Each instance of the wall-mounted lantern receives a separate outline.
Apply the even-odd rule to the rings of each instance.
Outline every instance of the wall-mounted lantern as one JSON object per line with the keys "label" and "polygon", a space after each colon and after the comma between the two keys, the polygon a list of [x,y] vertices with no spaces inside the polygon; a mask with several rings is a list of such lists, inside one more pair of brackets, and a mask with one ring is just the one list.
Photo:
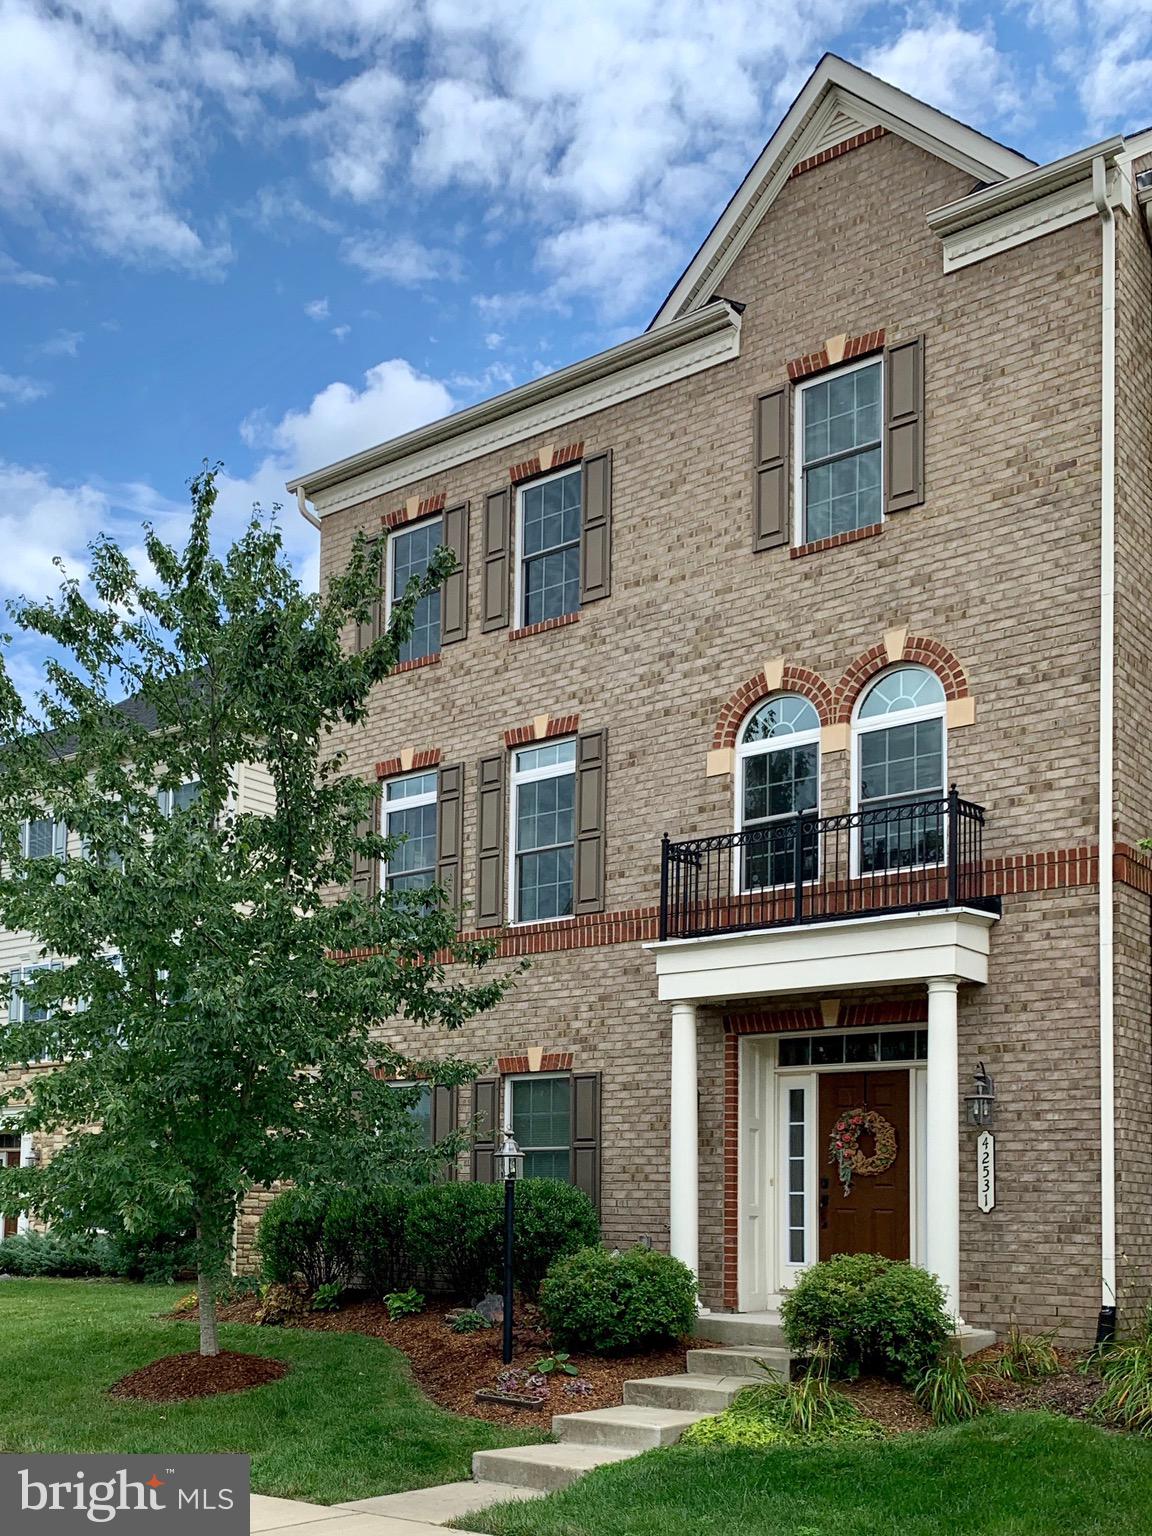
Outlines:
{"label": "wall-mounted lantern", "polygon": [[991,1123],[996,1096],[994,1080],[982,1060],[978,1062],[974,1078],[975,1093],[965,1097],[968,1124],[978,1129],[988,1129]]}

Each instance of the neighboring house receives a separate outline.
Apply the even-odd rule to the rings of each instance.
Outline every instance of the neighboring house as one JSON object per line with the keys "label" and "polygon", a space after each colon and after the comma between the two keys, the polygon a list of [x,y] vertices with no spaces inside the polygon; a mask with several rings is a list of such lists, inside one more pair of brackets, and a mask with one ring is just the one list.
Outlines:
{"label": "neighboring house", "polygon": [[[9,1020],[21,1020],[30,1004],[22,995],[22,985],[38,968],[67,966],[69,957],[45,955],[34,936],[0,926],[0,1027]],[[20,832],[23,856],[57,860],[88,856],[80,836],[46,810],[43,817],[25,822]],[[34,1135],[20,1132],[21,1111],[18,1106],[0,1112],[0,1165],[11,1165],[49,1158],[64,1138],[60,1135]],[[232,796],[236,811],[243,813],[264,813],[274,806],[274,790],[270,774],[262,764],[241,764],[234,772]],[[199,786],[189,782],[174,790],[157,791],[159,804],[166,815],[193,802]],[[53,1067],[50,1056],[19,1071],[0,1072],[0,1088],[5,1088]],[[17,1220],[0,1217],[0,1239],[26,1229],[29,1220],[22,1216]],[[117,706],[139,720],[148,721],[148,708],[134,700]]]}

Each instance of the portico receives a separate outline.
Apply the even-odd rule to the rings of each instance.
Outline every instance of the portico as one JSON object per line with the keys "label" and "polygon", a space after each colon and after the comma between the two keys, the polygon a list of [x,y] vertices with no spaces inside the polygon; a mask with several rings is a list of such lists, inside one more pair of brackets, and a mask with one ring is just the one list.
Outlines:
{"label": "portico", "polygon": [[[654,945],[660,998],[672,1006],[670,1134],[670,1241],[672,1252],[699,1273],[699,1205],[697,1011],[702,1004],[738,1011],[795,998],[809,1005],[847,991],[922,988],[926,999],[926,1052],[914,1041],[907,1067],[889,1063],[886,1042],[862,1041],[848,1052],[843,1081],[853,1069],[889,1083],[901,1069],[908,1071],[906,1175],[910,1256],[939,1277],[960,1326],[960,1288],[958,995],[961,984],[986,985],[992,912],[960,906],[934,910],[862,916],[769,930],[667,940]],[[757,1063],[761,1087],[742,1077],[739,1104],[739,1309],[756,1310],[776,1291],[798,1251],[802,1265],[819,1256],[815,1233],[830,1196],[818,1215],[817,1196],[823,1151],[817,1147],[818,1094],[782,1100],[771,1078],[788,1076],[777,1055]],[[802,1121],[786,1126],[787,1102],[798,1105]],[[787,1253],[789,1221],[800,1236]],[[791,1081],[816,1085],[816,1070]],[[789,1134],[796,1156],[789,1160]]]}

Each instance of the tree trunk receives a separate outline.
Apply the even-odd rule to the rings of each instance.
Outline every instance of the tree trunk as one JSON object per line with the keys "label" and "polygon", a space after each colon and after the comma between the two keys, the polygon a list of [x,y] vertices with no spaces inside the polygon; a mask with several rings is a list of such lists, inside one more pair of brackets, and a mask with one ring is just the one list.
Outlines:
{"label": "tree trunk", "polygon": [[200,1339],[199,1355],[213,1357],[219,1354],[217,1309],[215,1291],[215,1277],[208,1269],[201,1267],[197,1274],[197,1284]]}

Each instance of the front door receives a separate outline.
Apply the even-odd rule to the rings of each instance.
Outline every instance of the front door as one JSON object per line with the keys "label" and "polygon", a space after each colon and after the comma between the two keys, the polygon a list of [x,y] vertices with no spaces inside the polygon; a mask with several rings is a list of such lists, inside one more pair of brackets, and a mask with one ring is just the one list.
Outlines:
{"label": "front door", "polygon": [[[909,1079],[908,1071],[881,1071],[819,1074],[818,1172],[819,1176],[819,1256],[821,1261],[839,1253],[871,1252],[899,1261],[910,1258],[910,1148]],[[860,1106],[876,1111],[895,1129],[897,1157],[883,1173],[854,1175],[847,1196],[843,1192],[836,1162],[828,1157],[831,1130],[841,1115]],[[865,1157],[872,1156],[876,1147],[870,1134],[864,1133],[859,1144]]]}
{"label": "front door", "polygon": [[[0,1136],[0,1167],[18,1166],[20,1161],[20,1137],[6,1134]],[[0,1215],[0,1240],[17,1234],[18,1226],[17,1219]]]}

